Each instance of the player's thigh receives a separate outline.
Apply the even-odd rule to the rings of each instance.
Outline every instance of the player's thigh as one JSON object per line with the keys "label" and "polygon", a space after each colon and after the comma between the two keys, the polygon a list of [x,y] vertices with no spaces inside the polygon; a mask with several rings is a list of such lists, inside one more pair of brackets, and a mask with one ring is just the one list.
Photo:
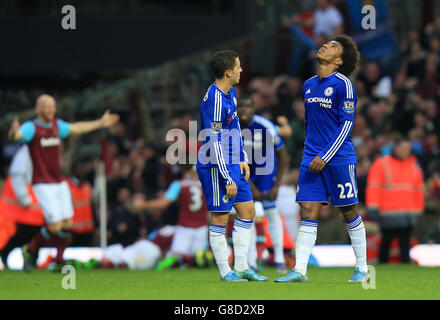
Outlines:
{"label": "player's thigh", "polygon": [[253,200],[252,192],[250,187],[249,182],[244,180],[244,173],[238,181],[237,194],[234,200],[234,207],[237,212],[237,217],[241,219],[253,219],[255,215],[255,208]]}
{"label": "player's thigh", "polygon": [[350,165],[330,166],[326,166],[322,172],[329,194],[329,196],[332,202],[333,206],[337,207],[350,206],[358,203],[356,171],[356,164],[348,164]]}
{"label": "player's thigh", "polygon": [[301,219],[312,220],[317,221],[319,216],[320,211],[323,204],[319,202],[301,202],[300,205],[300,215]]}
{"label": "player's thigh", "polygon": [[300,203],[307,202],[326,204],[328,204],[328,194],[324,180],[322,174],[317,174],[312,172],[305,166],[301,166],[299,173],[296,198],[296,202]]}
{"label": "player's thigh", "polygon": [[249,220],[253,220],[255,217],[255,208],[254,203],[251,199],[251,201],[241,202],[236,203],[235,202],[234,207],[237,212],[237,218],[240,219]]}
{"label": "player's thigh", "polygon": [[226,195],[226,190],[219,172],[218,168],[214,167],[203,167],[197,166],[197,170],[198,174],[204,193],[207,206],[210,212],[228,212],[231,210],[233,203]]}
{"label": "player's thigh", "polygon": [[185,254],[189,254],[191,248],[192,236],[191,228],[189,228],[181,226],[176,226],[176,227],[175,231],[170,250],[170,253],[175,254],[183,255]]}

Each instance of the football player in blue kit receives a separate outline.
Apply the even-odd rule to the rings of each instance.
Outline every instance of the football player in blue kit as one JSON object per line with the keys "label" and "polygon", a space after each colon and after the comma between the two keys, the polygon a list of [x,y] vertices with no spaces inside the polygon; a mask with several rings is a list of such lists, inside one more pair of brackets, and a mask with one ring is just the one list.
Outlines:
{"label": "football player in blue kit", "polygon": [[267,218],[269,223],[268,227],[273,243],[275,265],[278,273],[286,273],[283,242],[283,230],[282,221],[275,203],[278,193],[279,188],[288,160],[287,152],[282,138],[275,126],[271,121],[260,115],[256,114],[252,99],[253,98],[241,96],[239,100],[238,108],[245,149],[248,153],[250,159],[249,163],[250,169],[250,184],[253,195],[255,201],[261,201],[264,209],[264,214]]}
{"label": "football player in blue kit", "polygon": [[298,181],[296,201],[301,205],[301,221],[296,243],[296,266],[286,276],[276,279],[275,282],[301,282],[308,281],[307,274],[307,268],[309,257],[316,240],[319,213],[322,205],[327,205],[331,201],[332,205],[339,208],[344,217],[356,259],[355,271],[349,282],[358,282],[369,279],[366,252],[366,236],[364,224],[357,210],[358,197],[357,192],[356,165],[356,154],[351,138],[357,100],[356,92],[348,76],[354,71],[359,60],[359,52],[355,43],[351,38],[345,35],[341,35],[324,44],[318,51],[316,57],[318,63],[316,75],[304,82],[302,90],[305,109],[305,140],[304,151]]}
{"label": "football player in blue kit", "polygon": [[[202,185],[211,219],[209,227],[209,240],[220,274],[220,279],[224,281],[267,281],[266,277],[261,276],[248,266],[247,257],[255,211],[252,195],[248,180],[250,172],[243,146],[239,121],[237,114],[237,100],[234,85],[238,85],[242,70],[238,54],[230,50],[223,50],[215,53],[211,60],[211,69],[216,81],[208,89],[200,107],[201,131],[199,135],[203,141],[197,159],[197,172]],[[234,263],[234,271],[230,267],[228,261],[228,247],[225,233],[230,211],[234,205],[237,215],[234,221],[233,233]]]}

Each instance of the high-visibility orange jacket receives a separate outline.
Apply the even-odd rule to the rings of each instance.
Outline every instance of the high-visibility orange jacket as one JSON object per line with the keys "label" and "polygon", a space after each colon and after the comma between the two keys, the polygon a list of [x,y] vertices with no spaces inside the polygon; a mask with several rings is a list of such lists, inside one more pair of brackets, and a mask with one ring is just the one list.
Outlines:
{"label": "high-visibility orange jacket", "polygon": [[366,204],[369,209],[376,209],[381,216],[386,216],[390,217],[394,215],[408,214],[417,215],[421,213],[424,209],[424,184],[422,171],[418,165],[415,157],[411,156],[403,161],[390,156],[386,156],[378,159],[374,162],[370,169],[367,180],[366,197]]}
{"label": "high-visibility orange jacket", "polygon": [[16,226],[15,222],[2,214],[0,214],[0,250],[4,248],[4,247],[9,241],[12,236],[15,235],[16,231]]}
{"label": "high-visibility orange jacket", "polygon": [[0,249],[2,249],[16,233],[16,223],[18,223],[36,226],[41,226],[44,222],[43,212],[38,203],[36,196],[33,191],[31,186],[27,186],[31,200],[31,205],[27,208],[23,207],[19,202],[14,192],[12,185],[12,181],[10,177],[8,177],[5,182],[3,190],[0,199]]}
{"label": "high-visibility orange jacket", "polygon": [[31,198],[31,205],[27,208],[23,207],[19,202],[16,196],[12,186],[12,181],[9,176],[6,180],[2,193],[0,197],[0,214],[4,216],[17,223],[36,226],[40,226],[44,224],[44,217],[42,209],[39,205],[38,200],[30,184],[28,187],[28,191]]}
{"label": "high-visibility orange jacket", "polygon": [[94,231],[93,213],[91,201],[92,199],[92,189],[89,183],[85,183],[78,185],[74,184],[71,179],[66,179],[70,189],[73,203],[74,212],[72,229],[74,233],[85,233]]}

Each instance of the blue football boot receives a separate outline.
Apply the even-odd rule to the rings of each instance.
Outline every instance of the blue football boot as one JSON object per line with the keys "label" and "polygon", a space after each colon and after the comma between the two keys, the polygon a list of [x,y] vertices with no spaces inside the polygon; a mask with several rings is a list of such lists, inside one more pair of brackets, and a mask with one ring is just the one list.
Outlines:
{"label": "blue football boot", "polygon": [[275,279],[275,282],[307,282],[308,280],[307,276],[306,275],[302,275],[300,272],[295,269],[292,269],[286,276],[279,278]]}
{"label": "blue football boot", "polygon": [[257,274],[256,271],[250,268],[243,271],[237,272],[239,271],[235,271],[242,279],[246,279],[250,281],[267,281],[268,279],[267,277],[263,276]]}
{"label": "blue football boot", "polygon": [[238,282],[249,281],[246,279],[244,279],[240,277],[237,273],[233,271],[229,271],[223,278],[221,276],[220,280],[222,281],[229,282]]}
{"label": "blue football boot", "polygon": [[350,280],[347,281],[350,282],[361,282],[365,280],[365,281],[369,280],[369,273],[367,272],[362,271],[360,268],[356,267],[354,272]]}

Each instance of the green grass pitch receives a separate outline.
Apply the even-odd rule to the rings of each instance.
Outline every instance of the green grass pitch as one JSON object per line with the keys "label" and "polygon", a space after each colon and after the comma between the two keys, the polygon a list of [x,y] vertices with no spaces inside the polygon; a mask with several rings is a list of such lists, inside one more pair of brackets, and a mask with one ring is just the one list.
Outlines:
{"label": "green grass pitch", "polygon": [[18,271],[0,271],[0,299],[137,299],[160,300],[258,300],[275,300],[355,299],[440,299],[440,268],[425,268],[412,265],[379,265],[374,267],[376,272],[376,289],[363,289],[361,283],[346,283],[353,273],[353,268],[326,268],[310,267],[308,273],[309,283],[273,283],[277,275],[274,268],[265,268],[261,273],[269,277],[269,282],[250,282],[230,283],[220,282],[217,269],[213,267],[206,269],[173,269],[160,272],[151,270],[145,271],[115,270],[77,270],[76,275],[76,290],[66,290],[62,288],[62,279],[67,275],[48,271],[38,271],[28,274]]}

